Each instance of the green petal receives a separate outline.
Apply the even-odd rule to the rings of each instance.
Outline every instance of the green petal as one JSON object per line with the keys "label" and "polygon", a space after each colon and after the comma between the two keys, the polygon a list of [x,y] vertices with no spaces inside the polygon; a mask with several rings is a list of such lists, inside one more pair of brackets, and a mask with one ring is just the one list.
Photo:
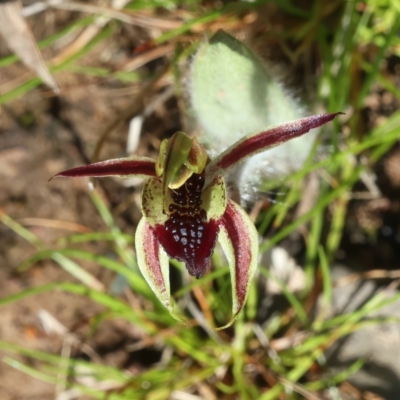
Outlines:
{"label": "green petal", "polygon": [[231,325],[245,304],[249,291],[258,263],[258,233],[246,212],[238,205],[229,199],[226,210],[220,221],[220,228],[219,241],[227,258],[230,270],[232,290],[232,319],[224,326],[217,329],[223,329]]}
{"label": "green petal", "polygon": [[156,178],[152,178],[147,181],[144,186],[142,194],[142,210],[143,214],[150,226],[154,228],[158,224],[163,225],[166,221],[168,219],[168,215],[164,211],[163,192],[163,188],[161,179]]}
{"label": "green petal", "polygon": [[167,152],[168,140],[169,139],[165,139],[160,143],[159,155],[157,159],[155,167],[156,173],[158,177],[161,177],[163,173],[165,160]]}
{"label": "green petal", "polygon": [[225,182],[222,176],[217,176],[213,181],[203,192],[201,197],[202,203],[202,207],[206,210],[207,214],[207,218],[208,222],[211,219],[219,220],[224,213],[226,209],[227,203],[227,198]]}
{"label": "green petal", "polygon": [[143,276],[154,293],[159,300],[169,311],[172,317],[186,324],[185,320],[179,315],[181,313],[176,308],[170,293],[169,268],[169,258],[164,250],[154,235],[152,229],[146,220],[142,218],[139,223],[136,232],[135,241],[138,265]]}
{"label": "green petal", "polygon": [[169,258],[154,236],[150,226],[143,217],[139,223],[136,231],[135,240],[138,265],[143,276],[157,297],[166,308],[171,309],[171,301],[169,277]]}

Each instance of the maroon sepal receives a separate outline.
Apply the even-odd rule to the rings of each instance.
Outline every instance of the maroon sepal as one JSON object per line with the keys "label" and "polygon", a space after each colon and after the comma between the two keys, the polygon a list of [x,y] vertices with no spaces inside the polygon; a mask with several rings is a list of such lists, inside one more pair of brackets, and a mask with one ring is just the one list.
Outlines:
{"label": "maroon sepal", "polygon": [[226,150],[209,164],[206,172],[212,176],[216,174],[220,174],[248,157],[256,154],[283,143],[289,140],[303,135],[313,129],[321,126],[331,121],[338,115],[344,113],[338,112],[339,113],[322,114],[311,116],[285,123],[256,134],[247,135]]}
{"label": "maroon sepal", "polygon": [[155,160],[145,157],[134,157],[130,158],[124,158],[108,160],[86,165],[60,172],[48,180],[59,177],[94,177],[117,176],[128,176],[133,175],[137,176],[152,177],[156,177],[155,166]]}

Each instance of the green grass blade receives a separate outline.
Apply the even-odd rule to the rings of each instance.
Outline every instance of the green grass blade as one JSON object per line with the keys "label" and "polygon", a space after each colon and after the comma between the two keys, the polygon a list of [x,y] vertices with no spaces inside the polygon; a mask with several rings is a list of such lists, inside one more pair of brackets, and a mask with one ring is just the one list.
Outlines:
{"label": "green grass blade", "polygon": [[268,278],[276,282],[280,287],[284,295],[288,301],[295,311],[299,319],[304,326],[308,323],[308,317],[306,312],[304,308],[300,302],[296,297],[287,287],[281,280],[273,276],[270,271],[264,268],[260,268],[260,272]]}
{"label": "green grass blade", "polygon": [[66,257],[58,252],[53,252],[50,257],[55,261],[67,272],[73,276],[85,285],[90,288],[94,290],[101,291],[105,291],[104,285],[93,276],[86,271],[76,263]]}
{"label": "green grass blade", "polygon": [[23,373],[36,379],[38,379],[44,382],[54,385],[57,383],[57,377],[53,377],[47,374],[40,371],[36,368],[35,368],[16,360],[9,357],[3,357],[2,360],[5,363],[9,365],[15,369]]}
{"label": "green grass blade", "polygon": [[326,308],[330,307],[332,300],[332,286],[331,275],[328,260],[323,247],[319,246],[319,256],[322,275],[323,283],[323,307]]}
{"label": "green grass blade", "polygon": [[24,227],[16,221],[0,210],[0,221],[12,230],[18,235],[20,236],[37,248],[41,248],[45,245],[44,244],[38,237],[29,230]]}

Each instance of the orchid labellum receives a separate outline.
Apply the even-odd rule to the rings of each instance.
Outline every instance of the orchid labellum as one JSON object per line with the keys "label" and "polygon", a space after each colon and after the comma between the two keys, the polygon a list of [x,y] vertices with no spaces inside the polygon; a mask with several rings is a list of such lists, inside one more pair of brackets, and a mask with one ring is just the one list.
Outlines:
{"label": "orchid labellum", "polygon": [[162,142],[158,160],[142,157],[134,157],[109,160],[83,166],[58,173],[55,177],[70,177],[139,176],[147,179],[142,193],[142,206],[143,216],[137,228],[135,240],[138,264],[142,274],[160,301],[173,315],[173,301],[170,294],[169,273],[169,257],[184,262],[190,275],[200,278],[208,268],[210,259],[218,239],[228,260],[231,278],[233,304],[230,325],[244,306],[257,265],[258,255],[258,237],[256,229],[245,211],[227,196],[226,188],[223,176],[234,166],[251,156],[299,136],[334,119],[339,113],[311,116],[272,127],[262,132],[246,136],[233,145],[213,160],[209,158],[204,148],[196,138],[191,138],[182,132],[177,132],[169,139]]}

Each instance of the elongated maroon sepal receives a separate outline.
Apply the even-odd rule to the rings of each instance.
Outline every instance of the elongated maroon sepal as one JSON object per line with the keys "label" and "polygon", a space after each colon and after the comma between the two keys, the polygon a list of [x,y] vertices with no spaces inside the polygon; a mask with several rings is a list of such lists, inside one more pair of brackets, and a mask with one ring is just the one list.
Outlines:
{"label": "elongated maroon sepal", "polygon": [[338,115],[344,113],[340,113],[322,114],[311,116],[274,126],[264,131],[246,136],[234,144],[215,159],[207,166],[206,173],[210,179],[217,175],[223,175],[229,168],[251,156],[269,149],[285,142],[289,140],[300,136],[310,131],[311,129],[319,127],[333,120]]}
{"label": "elongated maroon sepal", "polygon": [[115,176],[124,177],[131,176],[154,177],[156,176],[155,167],[155,160],[145,157],[131,157],[127,158],[113,159],[109,160],[86,165],[61,172],[52,177],[51,179],[59,177],[98,177]]}

